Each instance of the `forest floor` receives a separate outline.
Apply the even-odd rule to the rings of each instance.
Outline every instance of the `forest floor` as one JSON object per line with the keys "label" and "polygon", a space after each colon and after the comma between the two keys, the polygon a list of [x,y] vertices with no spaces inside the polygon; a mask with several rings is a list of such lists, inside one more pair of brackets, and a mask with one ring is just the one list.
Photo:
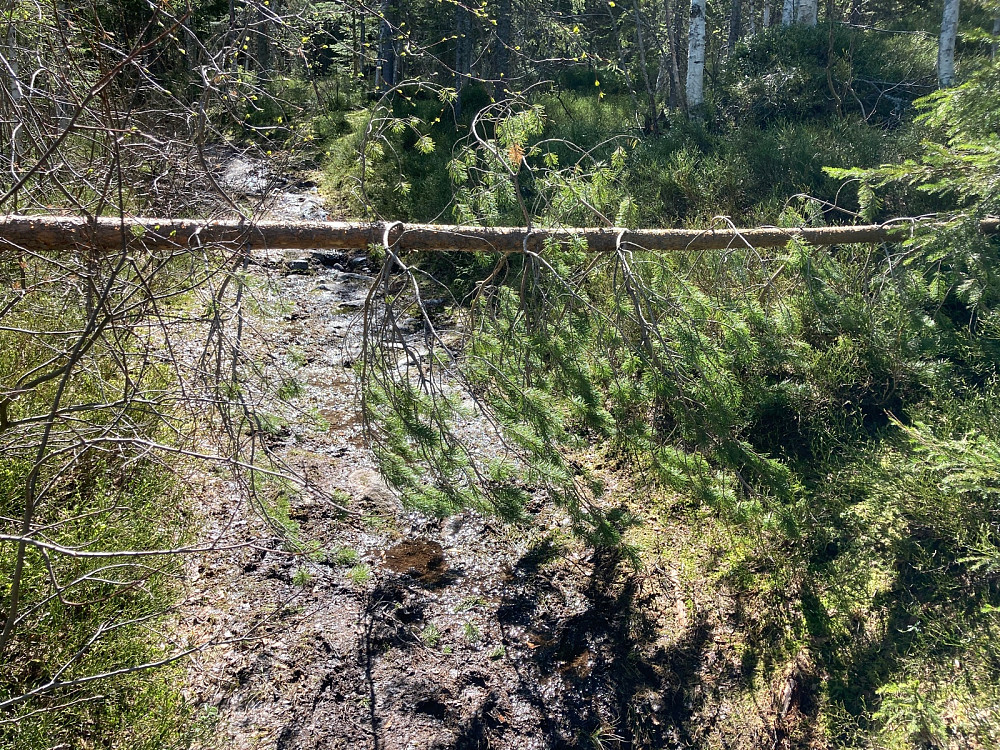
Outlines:
{"label": "forest floor", "polygon": [[268,357],[289,372],[300,386],[288,405],[297,416],[282,419],[269,438],[271,450],[318,491],[277,493],[298,540],[315,551],[295,556],[283,550],[271,527],[242,501],[221,475],[204,475],[198,501],[203,539],[222,547],[253,542],[251,546],[192,559],[186,572],[187,604],[179,615],[181,632],[190,643],[222,638],[229,643],[200,653],[189,667],[184,695],[216,729],[210,745],[238,749],[371,748],[375,750],[461,748],[686,747],[698,744],[735,722],[741,727],[745,747],[781,746],[795,710],[788,679],[772,688],[775,705],[740,707],[741,663],[731,621],[737,606],[703,578],[713,552],[666,508],[652,514],[648,497],[631,492],[621,467],[603,466],[615,503],[643,505],[648,521],[632,538],[644,549],[640,566],[610,550],[595,552],[573,535],[565,512],[538,496],[531,525],[515,526],[470,511],[441,520],[410,511],[380,479],[362,434],[355,367],[361,336],[359,316],[372,275],[368,258],[309,253],[291,259],[259,258],[258,312],[252,326]]}

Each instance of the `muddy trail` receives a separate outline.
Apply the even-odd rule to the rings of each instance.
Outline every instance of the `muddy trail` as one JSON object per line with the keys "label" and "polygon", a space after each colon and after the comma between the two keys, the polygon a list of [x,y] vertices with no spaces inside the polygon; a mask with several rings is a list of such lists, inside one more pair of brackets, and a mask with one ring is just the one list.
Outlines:
{"label": "muddy trail", "polygon": [[293,416],[275,420],[267,437],[272,451],[320,491],[308,494],[277,488],[272,502],[309,555],[288,555],[259,515],[237,502],[221,477],[209,479],[204,490],[204,533],[219,542],[258,540],[255,546],[191,562],[187,582],[193,603],[180,615],[188,640],[225,637],[229,644],[202,653],[190,666],[185,695],[212,722],[215,746],[285,750],[464,748],[679,747],[694,745],[726,710],[721,695],[737,677],[738,659],[723,659],[710,622],[684,603],[691,599],[667,563],[638,571],[612,551],[593,552],[572,535],[567,515],[539,498],[531,525],[512,526],[471,511],[440,520],[412,512],[380,479],[362,435],[355,364],[360,346],[360,313],[375,269],[367,257],[327,253],[257,258],[259,310],[253,324],[267,350],[260,354],[281,367],[296,382],[287,401]]}

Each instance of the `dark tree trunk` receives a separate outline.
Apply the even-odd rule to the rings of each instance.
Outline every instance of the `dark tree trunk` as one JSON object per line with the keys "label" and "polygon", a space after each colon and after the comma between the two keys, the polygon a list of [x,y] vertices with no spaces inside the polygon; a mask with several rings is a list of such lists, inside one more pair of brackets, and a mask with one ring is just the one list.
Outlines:
{"label": "dark tree trunk", "polygon": [[357,10],[351,10],[351,30],[352,52],[352,68],[355,80],[357,79],[361,71],[361,48],[359,43],[358,24],[358,15]]}
{"label": "dark tree trunk", "polygon": [[257,12],[254,25],[256,54],[256,63],[258,74],[261,80],[269,80],[272,72],[271,37],[271,23],[266,11],[261,7]]}
{"label": "dark tree trunk", "polygon": [[382,0],[380,11],[380,27],[378,47],[378,58],[376,70],[376,89],[381,90],[390,89],[396,85],[396,60],[397,54],[395,37],[397,26],[393,0]]}
{"label": "dark tree trunk", "polygon": [[730,54],[742,36],[742,0],[733,0],[730,19],[730,23],[727,50]]}
{"label": "dark tree trunk", "polygon": [[671,4],[672,0],[663,0],[665,26],[668,37],[668,48],[670,77],[671,87],[670,85],[669,105],[672,109],[684,106],[685,101],[678,55],[678,37],[675,25],[675,15]]}
{"label": "dark tree trunk", "polygon": [[849,13],[849,23],[853,26],[858,26],[862,24],[863,16],[863,8],[865,3],[864,0],[852,0]]}
{"label": "dark tree trunk", "polygon": [[471,67],[471,54],[472,44],[471,35],[472,27],[470,13],[462,4],[457,4],[455,14],[456,51],[455,56],[455,68],[454,72],[455,80],[456,97],[454,107],[456,120],[462,117],[462,92],[468,80]]}
{"label": "dark tree trunk", "polygon": [[510,90],[510,80],[512,75],[511,64],[511,50],[513,46],[513,33],[512,4],[511,0],[499,0],[497,7],[496,43],[494,47],[494,59],[497,96],[498,99],[505,98]]}
{"label": "dark tree trunk", "polygon": [[636,30],[636,41],[643,78],[647,94],[648,113],[647,118],[647,129],[654,133],[658,133],[658,115],[656,103],[656,95],[650,80],[645,50],[645,42],[642,30],[644,22],[639,7],[638,0],[633,0],[632,4],[635,18]]}

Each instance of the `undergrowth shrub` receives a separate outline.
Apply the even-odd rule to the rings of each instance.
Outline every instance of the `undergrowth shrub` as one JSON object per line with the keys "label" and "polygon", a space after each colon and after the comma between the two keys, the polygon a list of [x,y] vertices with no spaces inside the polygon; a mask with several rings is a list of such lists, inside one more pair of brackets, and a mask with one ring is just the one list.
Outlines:
{"label": "undergrowth shrub", "polygon": [[762,128],[777,118],[803,122],[848,114],[896,123],[903,119],[915,99],[933,90],[937,48],[933,39],[924,37],[906,38],[890,34],[868,34],[842,26],[775,26],[751,37],[737,47],[728,60],[723,74],[725,79],[717,103],[720,118],[730,122],[752,123]]}
{"label": "undergrowth shrub", "polygon": [[[605,256],[593,256],[578,242],[499,259],[452,314],[464,336],[460,351],[442,345],[417,296],[449,292],[421,273],[418,258],[389,259],[378,283],[392,292],[390,309],[370,314],[368,330],[408,349],[392,321],[417,320],[428,352],[366,361],[366,419],[389,478],[425,509],[444,513],[471,503],[518,518],[541,492],[565,505],[580,532],[596,545],[616,544],[634,517],[608,500],[582,455],[595,451],[628,467],[651,493],[673,493],[696,516],[726,529],[717,577],[746,601],[741,621],[749,671],[773,680],[776,667],[801,653],[811,671],[812,713],[824,715],[823,733],[832,740],[861,736],[885,746],[992,744],[995,712],[1000,545],[998,380],[1000,376],[1000,241],[980,233],[978,219],[996,209],[996,135],[972,125],[991,77],[985,73],[966,86],[922,102],[924,127],[936,128],[941,140],[896,167],[828,171],[824,179],[854,179],[860,215],[874,217],[887,190],[907,200],[958,196],[969,215],[942,225],[919,229],[906,242],[814,248],[795,241],[772,253],[748,248],[655,255],[627,243]],[[470,144],[456,176],[468,220],[491,224],[527,204],[538,224],[561,224],[560,195],[582,194],[594,216],[615,217],[632,197],[622,187],[628,152],[566,165],[547,151],[542,113],[523,111],[485,143]],[[712,190],[690,176],[701,159],[693,149],[674,152],[672,180],[695,206]],[[785,204],[780,220],[793,224],[825,221],[822,203],[807,200]],[[461,426],[466,414],[479,412],[493,425],[486,459]],[[950,664],[967,665],[975,685],[949,684]],[[521,171],[525,158],[533,167],[529,185]]]}
{"label": "undergrowth shrub", "polygon": [[[0,671],[0,701],[10,700],[54,679],[68,682],[131,665],[154,663],[170,655],[169,637],[155,635],[171,626],[165,613],[177,599],[176,580],[182,561],[170,556],[155,561],[130,558],[55,558],[34,548],[28,552],[23,582],[21,635],[8,646]],[[0,747],[28,750],[53,745],[152,748],[183,747],[201,730],[173,684],[178,667],[154,672],[139,672],[103,682],[96,691],[86,684],[50,691],[4,710],[5,718],[17,721],[0,727]],[[121,460],[91,454],[58,479],[53,494],[60,500],[47,504],[36,520],[51,529],[45,540],[64,548],[100,550],[170,549],[184,542],[187,524],[173,480],[159,466],[145,461]],[[21,513],[24,478],[29,468],[16,460],[0,459],[0,515],[11,518]],[[7,598],[15,559],[12,545],[0,549],[0,594]],[[67,589],[60,596],[51,592],[52,577]]]}

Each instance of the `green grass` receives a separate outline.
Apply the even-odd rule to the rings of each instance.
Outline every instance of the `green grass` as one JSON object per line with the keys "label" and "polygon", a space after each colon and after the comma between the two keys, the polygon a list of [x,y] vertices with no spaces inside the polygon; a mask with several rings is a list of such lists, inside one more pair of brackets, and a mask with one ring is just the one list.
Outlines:
{"label": "green grass", "polygon": [[[142,440],[171,440],[163,424],[173,417],[173,427],[184,424],[183,416],[171,411],[177,383],[173,369],[146,354],[163,343],[139,322],[154,312],[133,300],[129,321],[113,321],[82,353],[68,379],[58,375],[15,396],[5,411],[12,424],[0,427],[0,533],[18,535],[28,496],[28,479],[44,438],[41,427],[56,401],[66,412],[54,421],[37,475],[31,524],[34,537],[60,547],[91,552],[173,549],[193,538],[193,518],[175,474],[148,451]],[[36,546],[26,547],[17,624],[0,660],[0,701],[14,699],[51,682],[79,680],[163,660],[172,655],[174,621],[166,614],[178,600],[182,562],[175,555],[84,557],[51,552],[45,557]],[[210,721],[195,716],[180,695],[184,667],[173,665],[53,689],[13,704],[0,723],[0,747],[21,750],[49,748],[181,748],[209,730]],[[87,319],[87,290],[53,277],[43,258],[20,263],[12,253],[0,256],[0,287],[7,290],[28,289],[16,305],[6,306],[0,340],[0,388],[9,393],[18,383],[65,361]],[[167,316],[197,316],[190,291],[200,278],[179,257],[143,280],[152,294],[163,295],[159,311]],[[18,548],[6,541],[0,545],[0,600],[5,616],[8,612]],[[124,269],[110,289],[109,308],[136,292],[133,271]],[[106,279],[116,257],[101,257],[97,274]],[[121,440],[102,445],[98,437]],[[174,456],[169,464],[182,471]]]}
{"label": "green grass", "polygon": [[[47,571],[38,552],[28,551],[21,610],[25,617],[0,665],[0,700],[12,698],[49,681],[59,667],[81,654],[60,677],[69,680],[160,660],[169,653],[166,644],[173,621],[162,613],[177,599],[176,577],[181,561],[171,558],[157,558],[148,568],[128,559],[76,560],[54,557],[53,571],[64,583],[98,571],[99,565],[116,564],[117,568],[99,573],[100,581],[87,582],[66,591],[66,603],[50,598]],[[21,750],[49,748],[65,743],[67,747],[110,747],[165,748],[185,746],[207,726],[196,721],[178,691],[184,668],[177,665],[59,690],[19,703],[5,718],[25,717],[15,723],[0,726],[0,747]],[[96,460],[64,477],[60,502],[47,505],[38,520],[60,525],[48,538],[58,545],[106,550],[171,548],[187,539],[189,518],[181,510],[183,501],[170,475],[147,462],[118,467],[112,462]],[[17,514],[25,465],[0,460],[0,516]],[[0,581],[9,582],[14,560],[12,545],[0,547]],[[137,624],[115,627],[89,644],[100,628],[137,618]],[[104,581],[134,581],[138,586],[121,586]]]}
{"label": "green grass", "polygon": [[331,563],[338,566],[345,567],[352,567],[356,565],[359,558],[358,552],[351,548],[345,547],[341,547],[332,552],[329,557]]}
{"label": "green grass", "polygon": [[350,568],[347,572],[347,578],[355,585],[360,587],[366,584],[372,578],[372,571],[369,565],[363,564],[358,564]]}

